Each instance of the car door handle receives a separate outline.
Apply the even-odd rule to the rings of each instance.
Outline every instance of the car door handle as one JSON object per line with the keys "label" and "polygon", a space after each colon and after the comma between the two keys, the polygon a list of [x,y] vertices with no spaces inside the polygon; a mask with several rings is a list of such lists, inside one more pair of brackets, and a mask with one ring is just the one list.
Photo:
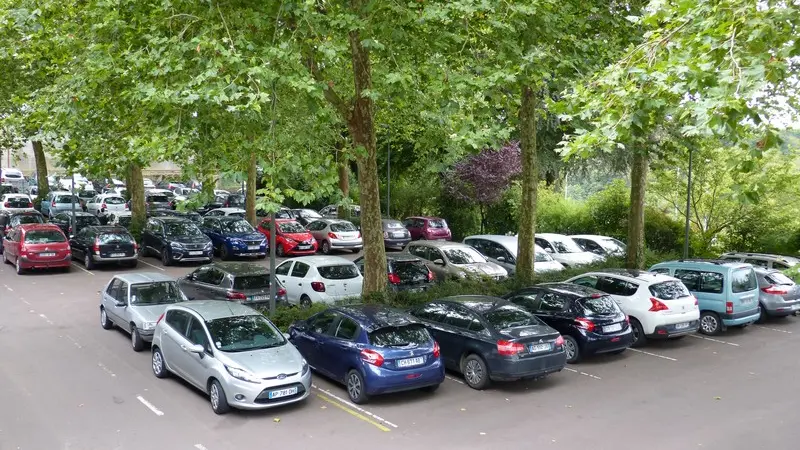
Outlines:
{"label": "car door handle", "polygon": [[184,352],[188,352],[188,348],[184,345],[179,346],[181,347],[181,348]]}

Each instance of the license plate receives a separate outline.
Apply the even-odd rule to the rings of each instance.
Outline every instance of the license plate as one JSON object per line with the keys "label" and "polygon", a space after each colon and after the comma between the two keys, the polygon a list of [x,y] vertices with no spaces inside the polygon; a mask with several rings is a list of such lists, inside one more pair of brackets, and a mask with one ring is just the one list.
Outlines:
{"label": "license plate", "polygon": [[405,237],[405,234],[403,233],[393,233],[393,237],[396,238],[401,238]]}
{"label": "license plate", "polygon": [[300,250],[307,250],[311,248],[311,246],[309,245],[299,245],[297,248]]}
{"label": "license plate", "polygon": [[297,394],[299,388],[295,387],[284,389],[269,392],[269,399],[273,399],[285,397]]}
{"label": "license plate", "polygon": [[542,344],[534,344],[529,346],[529,351],[532,353],[537,352],[550,351],[551,349],[550,343],[544,343]]}
{"label": "license plate", "polygon": [[246,249],[251,250],[259,250],[260,248],[260,246],[258,245],[250,245],[246,247],[248,248]]}
{"label": "license plate", "polygon": [[676,330],[684,329],[688,328],[690,324],[688,323],[679,323],[674,325]]}
{"label": "license plate", "polygon": [[268,300],[268,296],[264,295],[259,295],[261,296],[255,296],[251,297],[251,300],[254,301],[263,301]]}
{"label": "license plate", "polygon": [[191,256],[200,255],[202,255],[203,252],[201,251],[190,251],[187,253]]}
{"label": "license plate", "polygon": [[401,368],[414,366],[423,364],[424,362],[424,358],[420,357],[416,357],[414,358],[402,359],[397,361],[397,366]]}
{"label": "license plate", "polygon": [[609,333],[612,332],[620,331],[622,329],[622,325],[620,324],[611,324],[613,325],[603,326],[603,332]]}
{"label": "license plate", "polygon": [[125,257],[127,255],[124,253],[112,253],[111,252],[110,257],[115,258],[121,257]]}
{"label": "license plate", "polygon": [[50,252],[47,252],[43,253],[39,253],[39,256],[42,257],[53,257],[57,254],[56,253]]}

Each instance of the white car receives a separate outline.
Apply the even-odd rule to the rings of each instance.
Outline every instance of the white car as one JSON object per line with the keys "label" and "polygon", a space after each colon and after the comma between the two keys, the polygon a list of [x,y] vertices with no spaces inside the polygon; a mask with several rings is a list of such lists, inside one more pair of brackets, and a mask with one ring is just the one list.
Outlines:
{"label": "white car", "polygon": [[155,184],[154,183],[151,179],[147,178],[144,178],[143,180],[143,184],[145,189],[153,189],[155,188]]}
{"label": "white car", "polygon": [[214,191],[214,195],[216,196],[225,195],[230,195],[230,192],[226,190],[219,189],[215,189]]}
{"label": "white car", "polygon": [[610,256],[615,257],[624,257],[626,252],[627,246],[622,242],[614,238],[600,235],[571,235],[570,237],[582,248],[587,251],[606,257]]}
{"label": "white car", "polygon": [[[501,266],[508,271],[509,275],[514,275],[518,253],[518,236],[496,235],[475,235],[464,238],[463,243],[472,246],[480,252],[490,261]],[[535,250],[535,258],[534,269],[535,273],[541,273],[564,270],[564,266],[553,258],[539,246],[534,244]]]}
{"label": "white car", "polygon": [[127,229],[130,225],[132,221],[132,212],[128,210],[123,211],[119,211],[108,213],[108,226],[120,226]]}
{"label": "white car", "polygon": [[96,196],[86,203],[87,211],[95,216],[102,217],[111,212],[119,212],[127,210],[127,205],[124,197],[117,194],[101,194]]}
{"label": "white car", "polygon": [[218,208],[212,210],[208,212],[203,216],[208,217],[220,217],[227,216],[240,217],[244,218],[247,212],[243,209],[237,208]]}
{"label": "white car", "polygon": [[72,178],[66,176],[59,179],[59,187],[64,190],[71,192],[74,179],[74,184],[76,191],[83,189],[84,190],[95,190],[93,184],[85,177],[80,174],[75,173],[77,174],[73,174]]}
{"label": "white car", "polygon": [[543,233],[535,235],[535,243],[552,256],[552,258],[560,263],[565,267],[576,267],[604,261],[603,257],[584,250],[570,237],[563,234]]}
{"label": "white car", "polygon": [[276,269],[276,277],[287,290],[287,301],[291,304],[298,304],[306,307],[312,303],[323,303],[332,304],[337,301],[349,298],[360,297],[362,289],[363,278],[358,268],[353,262],[339,256],[308,256],[285,260]]}
{"label": "white car", "polygon": [[660,339],[679,338],[698,331],[700,314],[697,300],[679,279],[666,275],[643,271],[632,271],[621,269],[591,272],[569,279],[568,282],[597,289],[610,295],[619,305],[624,312],[629,316],[634,335],[634,347],[643,345],[647,339]]}
{"label": "white car", "polygon": [[0,200],[0,210],[15,212],[26,210],[33,208],[33,204],[30,196],[26,194],[18,194],[9,193],[1,195]]}
{"label": "white car", "polygon": [[18,189],[22,187],[25,181],[24,175],[19,169],[13,168],[0,168],[0,184],[9,184]]}

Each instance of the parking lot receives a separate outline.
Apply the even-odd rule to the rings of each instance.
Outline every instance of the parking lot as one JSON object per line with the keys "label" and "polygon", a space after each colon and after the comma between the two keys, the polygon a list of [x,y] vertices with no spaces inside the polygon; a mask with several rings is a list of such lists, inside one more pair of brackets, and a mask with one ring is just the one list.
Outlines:
{"label": "parking lot", "polygon": [[[799,348],[800,318],[791,317],[728,332],[712,339],[695,335],[677,341],[659,342],[618,355],[595,357],[542,380],[493,385],[488,391],[470,390],[457,374],[449,374],[437,393],[412,392],[373,398],[367,406],[351,405],[343,388],[316,375],[312,395],[302,404],[259,412],[237,412],[224,416],[214,415],[205,396],[174,378],[159,380],[152,375],[149,352],[134,353],[124,332],[102,330],[99,321],[99,291],[116,271],[159,272],[176,277],[188,273],[194,266],[162,267],[156,258],[145,258],[136,269],[105,268],[89,271],[75,262],[70,273],[36,272],[17,277],[10,265],[0,266],[0,384],[0,398],[5,407],[0,415],[0,449],[252,449],[269,447],[384,448],[424,448],[681,449],[744,449],[748,448],[795,449],[800,432],[796,427],[798,387],[792,378],[800,367]],[[351,260],[359,255],[341,254]]]}

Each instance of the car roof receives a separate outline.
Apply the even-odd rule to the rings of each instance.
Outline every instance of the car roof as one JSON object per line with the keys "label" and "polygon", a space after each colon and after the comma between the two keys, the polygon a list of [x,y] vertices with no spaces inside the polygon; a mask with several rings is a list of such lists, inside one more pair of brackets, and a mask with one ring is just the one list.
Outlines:
{"label": "car roof", "polygon": [[224,207],[222,208],[218,208],[214,209],[214,210],[226,212],[246,212],[245,210],[241,208],[229,207]]}
{"label": "car roof", "polygon": [[465,237],[464,240],[469,239],[482,239],[490,241],[495,242],[504,246],[516,248],[518,244],[518,236],[498,235],[491,235],[485,234],[483,235],[473,235]]}
{"label": "car roof", "polygon": [[394,327],[420,323],[409,314],[396,308],[380,305],[375,305],[358,304],[354,305],[341,306],[331,309],[341,313],[357,321],[367,332],[371,332],[381,328]]}
{"label": "car roof", "polygon": [[206,218],[217,219],[221,221],[232,222],[245,220],[244,218],[236,216],[216,216],[218,217],[212,216],[208,216],[210,217],[203,217]]}
{"label": "car roof", "polygon": [[420,246],[428,246],[437,248],[460,247],[466,247],[473,248],[466,244],[458,242],[452,241],[425,240],[422,241],[417,241],[411,242],[407,245]]}
{"label": "car roof", "polygon": [[57,225],[49,223],[32,223],[30,224],[23,224],[19,225],[19,228],[24,231],[41,230],[55,230],[62,231]]}
{"label": "car roof", "polygon": [[136,273],[125,273],[116,275],[113,277],[131,284],[137,284],[167,281],[175,281],[175,279],[167,275],[153,272],[138,272]]}
{"label": "car roof", "polygon": [[391,261],[395,262],[402,261],[423,261],[418,257],[414,256],[407,253],[400,252],[398,253],[387,254],[386,257],[387,261]]}
{"label": "car roof", "polygon": [[209,265],[218,268],[224,272],[237,276],[269,274],[269,270],[264,266],[255,263],[241,262],[215,262]]}
{"label": "car roof", "polygon": [[236,302],[217,300],[198,300],[194,301],[182,302],[172,306],[168,309],[175,309],[184,308],[195,312],[207,321],[223,318],[250,315],[262,315],[254,309]]}
{"label": "car roof", "polygon": [[610,240],[615,239],[615,238],[608,236],[599,235],[585,234],[578,234],[574,235],[570,235],[567,237],[576,238],[589,239],[606,240]]}
{"label": "car roof", "polygon": [[675,279],[668,275],[641,270],[621,269],[610,268],[608,269],[602,269],[588,273],[588,274],[601,275],[611,275],[632,280],[636,280],[648,283],[656,283]]}
{"label": "car roof", "polygon": [[486,313],[500,306],[513,304],[502,298],[483,295],[457,295],[438,299],[438,301],[445,302],[457,303],[470,309],[482,314]]}
{"label": "car roof", "polygon": [[[77,211],[74,212],[75,216],[88,217],[86,216],[96,217],[95,215],[87,212],[75,210]],[[62,211],[60,214],[72,215],[72,212],[68,211]]]}
{"label": "car roof", "polygon": [[345,258],[338,256],[310,255],[312,256],[306,256],[287,259],[286,261],[298,261],[306,263],[310,265],[317,266],[333,265],[348,264],[353,264],[353,262]]}
{"label": "car roof", "polygon": [[156,216],[151,218],[162,221],[166,223],[171,223],[186,222],[193,223],[187,219],[183,217],[169,216]]}
{"label": "car roof", "polygon": [[563,234],[553,233],[536,233],[535,236],[540,238],[547,239],[556,239],[569,238],[571,237]]}
{"label": "car roof", "polygon": [[87,229],[91,229],[96,231],[100,233],[121,232],[128,233],[128,230],[121,226],[105,225],[95,226],[86,227]]}
{"label": "car roof", "polygon": [[10,216],[25,215],[34,215],[43,216],[40,212],[35,210],[36,209],[29,208],[22,211],[3,211]]}
{"label": "car roof", "polygon": [[410,216],[405,219],[415,219],[434,220],[444,220],[440,217],[428,216]]}
{"label": "car roof", "polygon": [[562,282],[553,282],[551,283],[542,283],[532,286],[534,288],[539,288],[554,292],[571,295],[578,297],[590,297],[594,296],[596,297],[609,295],[593,288],[572,283]]}
{"label": "car roof", "polygon": [[776,254],[772,254],[751,252],[728,252],[721,255],[722,257],[726,256],[747,257],[759,257],[772,258],[780,261],[782,260],[800,262],[800,258],[796,256],[792,256]]}
{"label": "car roof", "polygon": [[752,267],[750,264],[736,261],[707,259],[681,259],[679,260],[667,261],[656,264],[652,267],[666,267],[670,266],[693,267],[701,266],[710,267],[722,267],[733,268]]}

